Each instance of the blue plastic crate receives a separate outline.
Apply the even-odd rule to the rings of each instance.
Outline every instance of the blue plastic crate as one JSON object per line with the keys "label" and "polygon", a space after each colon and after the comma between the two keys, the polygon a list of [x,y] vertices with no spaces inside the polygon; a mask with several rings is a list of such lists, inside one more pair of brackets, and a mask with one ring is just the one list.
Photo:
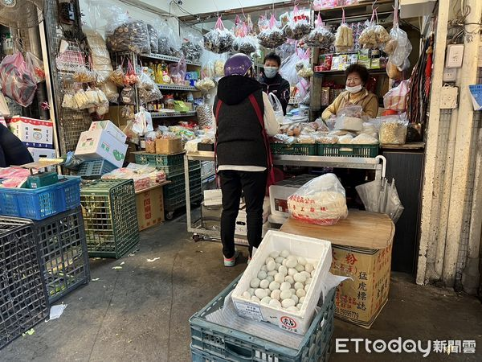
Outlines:
{"label": "blue plastic crate", "polygon": [[206,306],[190,318],[191,334],[192,338],[191,342],[192,360],[196,362],[212,361],[213,362],[224,361],[241,362],[239,361],[262,362],[327,362],[330,351],[330,343],[334,329],[335,295],[336,288],[330,290],[318,312],[315,316],[308,330],[297,349],[275,343],[271,341],[208,321],[206,316],[216,310],[222,309],[225,298],[236,286],[240,278],[240,276]]}
{"label": "blue plastic crate", "polygon": [[53,185],[48,186],[35,189],[9,188],[0,188],[0,215],[19,217],[35,220],[41,220],[65,211],[73,209],[80,206],[80,177],[67,176],[63,177],[59,177],[59,182]]}

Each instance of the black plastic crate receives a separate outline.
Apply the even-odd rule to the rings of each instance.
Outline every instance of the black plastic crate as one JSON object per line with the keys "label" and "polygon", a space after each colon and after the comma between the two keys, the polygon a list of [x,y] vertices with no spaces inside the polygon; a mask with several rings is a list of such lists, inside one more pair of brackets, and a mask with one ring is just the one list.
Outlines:
{"label": "black plastic crate", "polygon": [[33,226],[30,220],[11,223],[0,220],[0,349],[46,318],[48,314],[48,300],[45,285],[42,281],[40,264]]}

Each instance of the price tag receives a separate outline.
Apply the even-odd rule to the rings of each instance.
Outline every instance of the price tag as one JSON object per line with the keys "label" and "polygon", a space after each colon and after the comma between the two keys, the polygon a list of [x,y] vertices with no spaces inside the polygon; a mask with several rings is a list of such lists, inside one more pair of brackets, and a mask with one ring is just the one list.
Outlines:
{"label": "price tag", "polygon": [[263,318],[260,307],[250,303],[238,302],[239,301],[235,302],[235,306],[241,315],[242,315],[247,318],[258,321],[262,321],[264,319]]}

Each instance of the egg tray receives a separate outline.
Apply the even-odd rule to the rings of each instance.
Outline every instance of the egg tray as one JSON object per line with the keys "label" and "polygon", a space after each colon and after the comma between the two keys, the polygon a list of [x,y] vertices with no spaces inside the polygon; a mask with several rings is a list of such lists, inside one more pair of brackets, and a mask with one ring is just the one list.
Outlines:
{"label": "egg tray", "polygon": [[120,258],[139,244],[139,235],[137,214],[136,207],[136,198],[133,180],[99,180],[84,185],[81,191],[81,202],[84,220],[88,254],[91,256],[114,258]]}

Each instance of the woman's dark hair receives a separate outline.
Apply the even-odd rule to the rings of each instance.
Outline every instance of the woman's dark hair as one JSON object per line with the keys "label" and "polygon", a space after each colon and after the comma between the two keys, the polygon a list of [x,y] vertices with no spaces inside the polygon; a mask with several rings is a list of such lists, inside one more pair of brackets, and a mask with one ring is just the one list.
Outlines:
{"label": "woman's dark hair", "polygon": [[369,73],[366,67],[362,65],[357,64],[353,64],[346,68],[345,73],[346,79],[350,73],[357,73],[360,77],[363,84],[366,84],[369,79]]}
{"label": "woman's dark hair", "polygon": [[272,60],[277,62],[279,68],[281,64],[281,57],[276,54],[277,53],[272,52],[265,56],[263,63],[264,63],[268,60]]}

